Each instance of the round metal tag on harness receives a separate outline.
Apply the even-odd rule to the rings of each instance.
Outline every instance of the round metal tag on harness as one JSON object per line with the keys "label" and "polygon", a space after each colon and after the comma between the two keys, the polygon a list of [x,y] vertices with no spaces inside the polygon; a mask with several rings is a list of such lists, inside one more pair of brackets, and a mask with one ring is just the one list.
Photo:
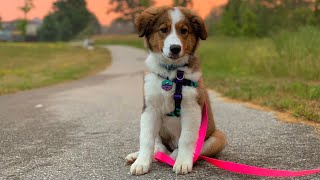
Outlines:
{"label": "round metal tag on harness", "polygon": [[173,83],[171,80],[167,79],[166,79],[162,81],[162,89],[166,91],[168,91],[172,89]]}

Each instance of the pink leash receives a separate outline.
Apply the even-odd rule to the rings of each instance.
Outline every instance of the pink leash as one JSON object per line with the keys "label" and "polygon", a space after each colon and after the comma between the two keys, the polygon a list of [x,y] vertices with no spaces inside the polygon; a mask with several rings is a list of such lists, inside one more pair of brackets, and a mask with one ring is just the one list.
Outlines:
{"label": "pink leash", "polygon": [[[198,138],[194,154],[193,160],[194,164],[198,159],[202,159],[215,166],[228,171],[237,173],[257,176],[280,177],[292,177],[309,175],[318,173],[320,172],[320,168],[311,170],[294,171],[284,170],[280,170],[264,168],[252,166],[226,161],[216,159],[203,156],[199,156],[205,139],[208,122],[208,118],[207,107],[206,103],[204,103],[202,118],[201,126],[200,126]],[[171,157],[166,154],[162,152],[157,152],[154,158],[159,161],[173,166],[175,162]]]}

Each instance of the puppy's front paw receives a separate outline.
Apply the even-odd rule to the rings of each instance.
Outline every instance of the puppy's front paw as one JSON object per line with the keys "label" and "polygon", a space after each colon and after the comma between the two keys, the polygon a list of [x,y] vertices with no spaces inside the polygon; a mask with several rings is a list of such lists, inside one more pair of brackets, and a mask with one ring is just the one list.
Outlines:
{"label": "puppy's front paw", "polygon": [[137,158],[139,154],[139,152],[133,152],[135,153],[130,153],[132,154],[127,155],[125,159],[127,164],[131,164],[134,163]]}
{"label": "puppy's front paw", "polygon": [[148,172],[150,168],[151,163],[149,162],[140,162],[136,161],[131,165],[130,169],[130,173],[133,175],[142,175],[148,173]]}
{"label": "puppy's front paw", "polygon": [[176,174],[187,174],[191,172],[192,170],[192,166],[193,168],[192,160],[191,162],[180,160],[181,161],[177,160],[174,165],[173,170]]}

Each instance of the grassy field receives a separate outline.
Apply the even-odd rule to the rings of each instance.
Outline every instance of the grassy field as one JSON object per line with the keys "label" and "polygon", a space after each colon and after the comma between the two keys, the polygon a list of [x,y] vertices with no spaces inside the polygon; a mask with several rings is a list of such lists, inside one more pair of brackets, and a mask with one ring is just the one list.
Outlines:
{"label": "grassy field", "polygon": [[[199,51],[201,57],[204,74],[204,78],[207,86],[220,92],[224,95],[232,98],[251,102],[272,108],[279,111],[286,111],[297,117],[313,121],[320,122],[320,31],[310,27],[301,29],[299,32],[286,32],[276,35],[271,38],[259,39],[245,38],[211,37],[206,41],[202,42]],[[142,40],[131,34],[130,36],[96,38],[97,42],[101,44],[120,44],[131,45],[137,47],[143,47]]]}
{"label": "grassy field", "polygon": [[0,95],[39,87],[45,86],[70,80],[78,79],[85,76],[92,74],[104,69],[111,61],[110,53],[105,49],[97,48],[91,51],[78,47],[70,46],[69,44],[59,43],[53,44],[55,43],[0,43]]}
{"label": "grassy field", "polygon": [[204,72],[204,78],[208,86],[221,92],[226,96],[240,100],[249,101],[281,111],[286,111],[297,117],[301,117],[310,120],[320,122],[320,33],[311,29],[304,29],[299,32],[293,33],[285,33],[275,36],[271,39],[247,39],[213,38],[202,44],[199,52],[202,59],[202,65]]}

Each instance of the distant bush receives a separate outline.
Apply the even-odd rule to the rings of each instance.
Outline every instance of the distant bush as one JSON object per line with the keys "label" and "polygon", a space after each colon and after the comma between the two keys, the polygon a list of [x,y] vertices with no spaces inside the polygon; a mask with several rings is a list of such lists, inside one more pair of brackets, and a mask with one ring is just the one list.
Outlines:
{"label": "distant bush", "polygon": [[[301,0],[297,1],[277,0],[229,0],[219,17],[221,18],[215,18],[207,21],[211,33],[220,34],[231,36],[252,36],[263,37],[268,36],[283,30],[296,30],[304,26],[320,26],[320,0],[312,1],[307,1]],[[218,15],[214,12],[208,17],[215,17]]]}
{"label": "distant bush", "polygon": [[76,37],[81,34],[82,36],[87,35],[92,35],[100,30],[100,26],[96,18],[93,14],[89,12],[86,6],[86,0],[59,0],[54,3],[54,12],[47,15],[44,19],[43,24],[40,28],[38,33],[41,41],[67,41],[72,39]]}

